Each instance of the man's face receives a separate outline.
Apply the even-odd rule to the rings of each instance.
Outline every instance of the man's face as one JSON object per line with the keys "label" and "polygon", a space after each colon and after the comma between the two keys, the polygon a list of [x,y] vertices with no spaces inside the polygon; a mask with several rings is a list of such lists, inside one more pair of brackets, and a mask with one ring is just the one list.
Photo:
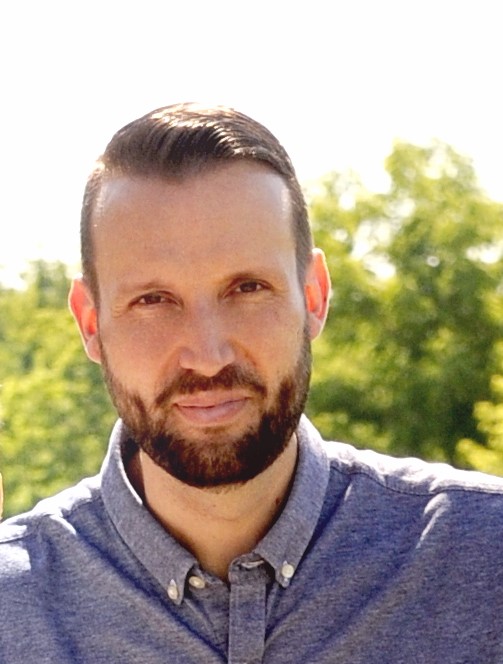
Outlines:
{"label": "man's face", "polygon": [[162,468],[184,482],[197,486],[214,486],[246,481],[266,469],[281,453],[291,438],[305,403],[310,373],[310,339],[315,333],[306,308],[305,291],[298,278],[288,189],[281,178],[263,166],[241,161],[179,181],[115,178],[104,185],[95,217],[94,238],[100,297],[95,348],[89,355],[102,363],[107,384],[117,409],[137,443]]}

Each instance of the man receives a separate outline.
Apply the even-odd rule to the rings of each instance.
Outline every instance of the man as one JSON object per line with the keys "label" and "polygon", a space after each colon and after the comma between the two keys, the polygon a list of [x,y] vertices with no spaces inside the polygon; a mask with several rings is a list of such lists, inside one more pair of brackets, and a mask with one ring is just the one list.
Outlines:
{"label": "man", "polygon": [[399,461],[337,443],[326,444],[302,414],[310,380],[310,342],[323,329],[330,287],[322,251],[312,247],[304,201],[289,158],[275,138],[258,123],[232,110],[184,104],[156,110],[116,133],[88,181],[82,212],[82,278],[74,281],[69,300],[89,358],[100,363],[119,416],[100,475],[41,503],[31,513],[8,520],[0,527],[0,662],[241,663],[503,663],[503,625],[502,570],[503,480],[410,460]]}

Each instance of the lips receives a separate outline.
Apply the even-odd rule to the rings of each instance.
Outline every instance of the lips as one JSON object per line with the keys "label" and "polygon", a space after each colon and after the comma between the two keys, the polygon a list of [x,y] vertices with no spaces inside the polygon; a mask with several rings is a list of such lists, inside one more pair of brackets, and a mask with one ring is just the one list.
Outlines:
{"label": "lips", "polygon": [[174,400],[174,406],[177,412],[188,422],[194,425],[221,425],[229,422],[241,414],[249,402],[249,396],[238,392],[230,392],[226,391],[218,392],[208,391],[210,392],[201,392],[194,394],[180,396]]}

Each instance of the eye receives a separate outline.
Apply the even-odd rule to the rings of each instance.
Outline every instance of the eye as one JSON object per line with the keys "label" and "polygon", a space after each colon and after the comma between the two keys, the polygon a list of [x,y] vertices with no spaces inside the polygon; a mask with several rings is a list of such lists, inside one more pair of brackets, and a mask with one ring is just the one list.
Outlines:
{"label": "eye", "polygon": [[141,306],[152,306],[169,303],[173,301],[168,294],[154,292],[146,294],[138,298],[134,303]]}
{"label": "eye", "polygon": [[264,290],[264,285],[259,282],[253,280],[249,280],[241,283],[236,287],[235,291],[241,293],[255,293]]}

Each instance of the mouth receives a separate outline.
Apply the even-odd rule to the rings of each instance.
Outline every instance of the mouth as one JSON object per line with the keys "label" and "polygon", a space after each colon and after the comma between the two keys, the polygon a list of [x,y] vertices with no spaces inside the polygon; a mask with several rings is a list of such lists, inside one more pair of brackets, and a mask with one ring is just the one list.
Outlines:
{"label": "mouth", "polygon": [[249,396],[244,394],[224,392],[210,392],[202,392],[190,395],[184,395],[175,399],[174,404],[175,409],[184,420],[193,425],[206,426],[220,426],[229,423],[240,415],[247,406],[250,400]]}

